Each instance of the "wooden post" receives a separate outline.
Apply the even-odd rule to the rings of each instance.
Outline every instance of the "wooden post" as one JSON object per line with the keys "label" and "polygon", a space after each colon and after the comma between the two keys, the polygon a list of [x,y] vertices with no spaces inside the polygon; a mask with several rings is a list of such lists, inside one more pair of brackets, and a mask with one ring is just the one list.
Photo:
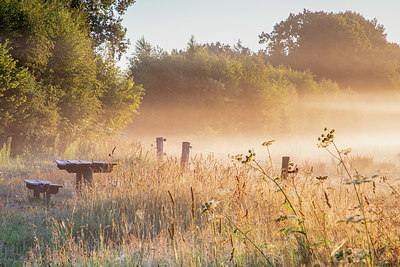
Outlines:
{"label": "wooden post", "polygon": [[189,154],[191,146],[190,147],[190,142],[182,142],[182,150],[181,165],[182,167],[186,166],[187,163],[189,158]]}
{"label": "wooden post", "polygon": [[81,171],[77,171],[76,174],[76,191],[78,195],[81,193],[82,187],[83,173]]}
{"label": "wooden post", "polygon": [[35,199],[39,199],[40,198],[40,194],[38,190],[36,189],[34,189],[33,192],[33,196]]}
{"label": "wooden post", "polygon": [[290,158],[289,156],[285,156],[283,157],[282,158],[282,162],[281,177],[282,179],[286,179],[288,175],[289,168],[289,164]]}
{"label": "wooden post", "polygon": [[92,186],[93,180],[93,172],[90,168],[88,169],[87,169],[83,171],[83,175],[84,181],[86,185]]}
{"label": "wooden post", "polygon": [[157,156],[158,160],[162,160],[164,151],[163,149],[163,145],[164,139],[163,137],[159,137],[157,138],[156,138],[157,154]]}

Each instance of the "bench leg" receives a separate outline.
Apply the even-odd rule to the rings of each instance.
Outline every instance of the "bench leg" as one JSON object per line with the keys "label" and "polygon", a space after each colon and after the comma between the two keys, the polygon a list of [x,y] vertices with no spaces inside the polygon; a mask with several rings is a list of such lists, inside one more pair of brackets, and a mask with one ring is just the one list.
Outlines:
{"label": "bench leg", "polygon": [[52,195],[48,192],[44,193],[45,195],[45,201],[47,206],[49,206],[50,199],[50,195]]}
{"label": "bench leg", "polygon": [[85,181],[86,185],[91,186],[92,186],[93,177],[93,173],[92,170],[87,170],[83,172],[83,177]]}
{"label": "bench leg", "polygon": [[88,169],[90,170],[85,170],[77,172],[76,175],[76,191],[78,195],[79,196],[82,192],[82,188],[83,184],[89,187],[93,186],[92,185],[93,179],[93,174],[92,170]]}
{"label": "bench leg", "polygon": [[40,195],[39,191],[35,189],[33,189],[33,198],[35,199],[39,199]]}
{"label": "bench leg", "polygon": [[81,193],[82,185],[83,173],[81,172],[77,172],[76,175],[76,191],[79,195]]}

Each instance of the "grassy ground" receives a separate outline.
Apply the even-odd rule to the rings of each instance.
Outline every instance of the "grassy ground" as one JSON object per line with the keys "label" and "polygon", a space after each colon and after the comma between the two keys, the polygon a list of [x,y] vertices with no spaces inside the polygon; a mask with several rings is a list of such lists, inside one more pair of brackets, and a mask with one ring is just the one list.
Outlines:
{"label": "grassy ground", "polygon": [[[379,162],[372,158],[362,157],[347,157],[344,162],[353,175],[349,178],[344,168],[334,159],[329,163],[305,161],[297,164],[298,171],[289,174],[287,180],[274,180],[280,170],[271,171],[267,162],[257,163],[251,159],[245,164],[235,160],[230,164],[222,163],[211,156],[203,157],[198,155],[192,158],[187,168],[182,169],[178,157],[169,157],[160,162],[156,161],[152,151],[147,151],[138,144],[125,144],[123,151],[113,157],[119,161],[117,169],[109,174],[94,174],[95,188],[86,188],[84,196],[77,198],[74,187],[74,176],[56,168],[51,158],[42,157],[37,159],[28,156],[15,160],[3,157],[0,175],[0,265],[23,265],[124,266],[128,265],[147,266],[165,265],[204,266],[236,266],[275,265],[279,266],[320,265],[398,265],[400,257],[400,212],[399,203],[400,199],[396,169],[400,166],[395,162]],[[64,186],[57,195],[53,196],[51,206],[47,209],[42,201],[34,201],[23,182],[25,178],[50,180]],[[88,158],[107,154],[99,148],[99,152],[88,151]],[[352,176],[358,172],[366,176]]]}

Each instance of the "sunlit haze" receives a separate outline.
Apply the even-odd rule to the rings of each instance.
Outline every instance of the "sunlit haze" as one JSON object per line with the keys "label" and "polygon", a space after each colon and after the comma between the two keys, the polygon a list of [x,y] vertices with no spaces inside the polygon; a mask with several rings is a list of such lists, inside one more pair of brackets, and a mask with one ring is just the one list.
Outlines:
{"label": "sunlit haze", "polygon": [[[337,12],[353,11],[360,14],[368,20],[377,19],[378,23],[384,26],[388,42],[400,44],[400,32],[398,14],[400,2],[394,0],[372,1],[353,0],[323,1],[312,0],[304,1],[287,0],[279,1],[266,1],[256,0],[242,1],[236,0],[174,1],[138,0],[128,10],[124,17],[123,25],[127,28],[127,37],[131,42],[129,49],[119,64],[125,70],[128,66],[128,60],[132,55],[137,40],[143,37],[147,42],[168,52],[185,49],[192,35],[199,44],[219,42],[233,46],[240,40],[242,44],[255,52],[266,47],[259,44],[259,34],[271,31],[276,24],[287,19],[290,13],[299,14],[305,9],[312,11]],[[235,135],[218,139],[207,135],[207,129],[200,133],[183,127],[176,135],[162,129],[134,128],[135,138],[149,143],[154,142],[155,135],[163,135],[171,141],[167,146],[170,152],[180,152],[180,142],[188,138],[193,144],[193,152],[213,151],[222,155],[244,151],[250,147],[263,152],[260,142],[270,139],[278,139],[274,146],[277,156],[287,153],[304,158],[316,158],[320,155],[316,146],[316,137],[324,127],[336,128],[338,132],[338,139],[344,145],[353,148],[354,154],[361,153],[368,154],[381,152],[387,155],[395,156],[400,145],[396,140],[397,128],[395,120],[399,118],[400,110],[397,97],[390,96],[378,99],[370,95],[362,99],[358,97],[346,98],[332,102],[311,100],[296,106],[300,111],[294,113],[292,120],[296,122],[303,134],[294,138],[295,130],[291,129],[287,136],[274,134],[258,129],[253,130],[253,136],[239,137]],[[187,120],[184,117],[180,118],[174,120]],[[169,111],[168,103],[164,103]],[[144,115],[147,111],[141,109]],[[319,115],[326,112],[325,116]],[[188,113],[182,110],[182,114]]]}
{"label": "sunlit haze", "polygon": [[0,0],[0,266],[400,266],[400,0],[33,0]]}
{"label": "sunlit haze", "polygon": [[[261,47],[258,43],[258,35],[262,32],[270,32],[275,24],[287,18],[290,13],[298,13],[306,9],[313,11],[335,12],[354,11],[361,14],[367,19],[377,19],[379,23],[385,26],[388,42],[400,43],[399,13],[400,7],[400,1],[392,0],[373,1],[369,0],[330,0],[326,1],[314,0],[301,1],[295,0],[270,1],[256,0],[210,0],[198,1],[176,0],[169,1],[159,0],[137,0],[135,4],[129,8],[124,17],[123,25],[127,28],[127,36],[131,41],[131,45],[126,56],[130,57],[136,41],[142,37],[152,44],[168,51],[185,48],[192,34],[199,43],[221,42],[225,44],[234,45],[240,39],[244,45],[257,52]],[[120,64],[125,69],[127,62],[127,58],[123,58]]]}

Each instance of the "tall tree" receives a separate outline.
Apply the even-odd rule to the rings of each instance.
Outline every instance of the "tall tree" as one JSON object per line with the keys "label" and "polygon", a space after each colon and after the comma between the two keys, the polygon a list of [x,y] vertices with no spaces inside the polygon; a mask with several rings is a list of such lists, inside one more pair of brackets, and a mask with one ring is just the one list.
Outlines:
{"label": "tall tree", "polygon": [[271,62],[276,65],[285,64],[300,70],[310,69],[317,77],[334,79],[344,86],[352,86],[360,89],[371,85],[388,87],[399,86],[393,83],[399,64],[399,49],[395,50],[393,46],[387,42],[384,27],[375,20],[367,20],[359,14],[349,11],[341,13],[311,12],[305,9],[302,13],[289,15],[287,19],[275,25],[271,33],[263,33],[259,36],[260,42],[267,45],[266,52]]}
{"label": "tall tree", "polygon": [[[36,127],[33,123],[35,118],[28,113],[37,105],[44,109],[48,105],[52,104],[56,127],[65,142],[78,136],[92,133],[107,132],[110,127],[116,132],[126,125],[131,116],[135,114],[141,99],[142,87],[136,85],[123,73],[115,65],[115,61],[112,55],[106,56],[95,51],[89,33],[89,29],[85,14],[78,10],[74,12],[62,5],[57,1],[35,0],[0,0],[0,45],[8,44],[3,56],[11,60],[12,64],[5,61],[1,67],[5,70],[14,64],[17,71],[26,75],[27,84],[32,86],[21,86],[13,87],[15,83],[8,84],[3,82],[0,89],[6,92],[14,92],[15,103],[26,103],[22,105],[4,105],[2,111],[6,114],[13,113],[15,118],[19,117],[18,121],[25,122],[27,127]],[[9,127],[6,131],[0,134],[3,139],[13,135],[23,136],[18,134],[20,127]],[[35,100],[29,108],[21,108],[32,102],[26,100],[28,94]],[[28,138],[20,137],[19,144],[25,145]],[[17,74],[15,79],[22,76]],[[43,120],[43,126],[47,123]]]}
{"label": "tall tree", "polygon": [[126,29],[122,25],[122,17],[130,6],[135,3],[135,0],[61,0],[64,1],[67,7],[75,11],[79,10],[83,11],[86,15],[88,23],[90,26],[90,33],[95,47],[104,46],[110,49],[111,53],[119,57],[125,52],[129,44],[129,40],[126,39]]}
{"label": "tall tree", "polygon": [[8,43],[0,44],[0,139],[0,143],[5,141],[5,139],[11,137],[14,144],[23,140],[28,141],[42,141],[47,137],[54,134],[57,127],[57,122],[59,118],[57,111],[57,99],[53,90],[40,84],[30,72],[27,68],[17,67],[16,62],[9,53]]}

